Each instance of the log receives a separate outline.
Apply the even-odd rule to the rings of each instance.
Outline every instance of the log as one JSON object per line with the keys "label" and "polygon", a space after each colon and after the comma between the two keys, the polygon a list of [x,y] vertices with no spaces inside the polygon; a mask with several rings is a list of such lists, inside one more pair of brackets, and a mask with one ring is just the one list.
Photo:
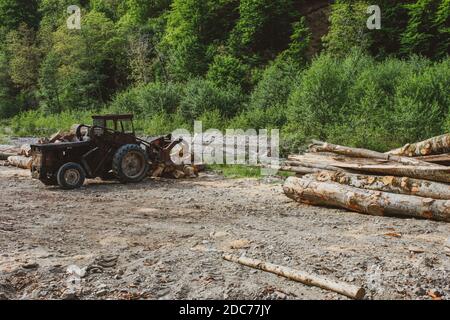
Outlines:
{"label": "log", "polygon": [[310,147],[310,151],[315,152],[330,152],[347,156],[353,157],[364,158],[368,158],[379,159],[389,161],[394,161],[406,165],[413,165],[430,166],[431,164],[427,162],[416,159],[413,159],[396,155],[387,154],[370,150],[359,148],[354,148],[332,144],[320,141],[314,140],[313,139],[313,143]]}
{"label": "log", "polygon": [[16,153],[4,152],[0,152],[0,160],[6,160],[10,157],[12,156],[16,156],[18,154]]}
{"label": "log", "polygon": [[392,155],[412,157],[419,156],[434,155],[446,153],[450,153],[450,134],[445,134],[440,136],[434,137],[417,143],[407,144],[401,148],[389,151],[387,154]]}
{"label": "log", "polygon": [[426,162],[438,164],[448,166],[450,165],[450,153],[444,153],[446,154],[434,155],[424,156],[416,157],[416,159],[418,159],[422,161],[426,161]]}
{"label": "log", "polygon": [[310,286],[314,286],[333,291],[353,299],[363,299],[365,295],[365,290],[361,287],[349,284],[344,282],[331,279],[318,275],[311,274],[303,271],[296,270],[291,268],[270,263],[255,259],[244,257],[239,257],[227,254],[224,254],[222,258],[228,261],[238,263],[253,268],[272,273]]}
{"label": "log", "polygon": [[32,163],[32,158],[28,157],[20,156],[11,156],[6,160],[8,161],[10,165],[20,168],[25,169],[31,169]]}
{"label": "log", "polygon": [[321,171],[312,175],[312,178],[321,182],[335,182],[357,188],[401,194],[412,195],[435,199],[446,200],[450,200],[450,185],[442,183],[428,181],[424,180],[414,179],[406,177],[384,176],[363,175],[344,172]]}
{"label": "log", "polygon": [[283,190],[287,196],[296,201],[309,204],[337,207],[342,208],[361,213],[378,216],[398,216],[419,218],[450,222],[450,200],[438,200],[409,195],[396,194],[378,191],[366,190],[344,185],[334,182],[323,182],[317,181],[309,176],[300,178],[294,177],[289,177],[283,186]]}
{"label": "log", "polygon": [[323,169],[323,170],[336,171],[343,170],[355,173],[368,173],[382,175],[388,175],[411,178],[450,183],[450,167],[435,165],[420,166],[410,165],[403,165],[399,163],[394,163],[390,162],[385,164],[362,164],[364,159],[365,158],[360,158],[360,163],[348,163],[349,159],[347,158],[343,158],[346,162],[342,161],[338,158],[334,158],[323,156],[311,157],[311,155],[292,155],[287,158],[291,161],[295,161],[300,165],[305,167]]}
{"label": "log", "polygon": [[280,171],[297,173],[298,174],[308,174],[320,172],[322,171],[321,169],[313,168],[309,168],[301,166],[281,166],[278,168],[273,167],[275,168],[273,169],[277,169]]}
{"label": "log", "polygon": [[20,147],[20,154],[18,154],[26,157],[30,157],[31,155],[31,146],[29,144],[25,144]]}

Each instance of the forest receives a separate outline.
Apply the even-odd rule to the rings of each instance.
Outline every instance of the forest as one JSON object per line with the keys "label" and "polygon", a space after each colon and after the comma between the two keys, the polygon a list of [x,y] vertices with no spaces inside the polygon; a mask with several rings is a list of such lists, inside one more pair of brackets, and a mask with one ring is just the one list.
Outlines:
{"label": "forest", "polygon": [[[138,132],[147,135],[166,134],[177,128],[191,128],[194,120],[202,120],[204,128],[276,128],[281,130],[282,150],[298,150],[311,138],[383,151],[450,131],[450,0],[369,1],[247,0],[0,0],[0,135],[45,135],[77,123],[90,123],[90,115],[96,113],[135,113]],[[381,29],[369,29],[366,22],[370,16],[366,8],[377,4],[381,10]],[[67,21],[71,14],[66,10],[71,4],[81,8],[81,29],[68,28]]]}

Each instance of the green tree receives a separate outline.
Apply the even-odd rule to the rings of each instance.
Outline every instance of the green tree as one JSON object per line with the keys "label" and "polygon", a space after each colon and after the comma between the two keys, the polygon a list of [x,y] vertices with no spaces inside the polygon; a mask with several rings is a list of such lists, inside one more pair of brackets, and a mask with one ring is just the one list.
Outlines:
{"label": "green tree", "polygon": [[19,111],[15,108],[14,104],[13,93],[13,85],[9,75],[9,64],[5,53],[0,50],[0,118],[6,118],[12,116]]}
{"label": "green tree", "polygon": [[10,59],[10,72],[11,78],[15,85],[25,90],[31,90],[36,88],[38,73],[38,69],[40,58],[40,54],[36,42],[35,32],[29,28],[25,24],[21,24],[17,30],[18,31],[11,31],[7,37],[7,48]]}
{"label": "green tree", "polygon": [[375,3],[381,7],[381,30],[373,30],[367,31],[371,41],[370,51],[375,57],[384,58],[388,56],[394,56],[399,55],[401,44],[401,34],[405,31],[408,21],[408,12],[405,4],[410,3],[411,0],[396,1],[388,0],[379,0]]}
{"label": "green tree", "polygon": [[297,11],[294,6],[295,2],[291,0],[241,0],[239,6],[239,11],[240,17],[235,27],[230,34],[229,42],[229,46],[233,54],[240,56],[248,56],[253,59],[257,64],[261,60],[263,62],[274,58],[276,54],[285,49],[286,49],[291,33],[291,24],[299,18]]}
{"label": "green tree", "polygon": [[442,0],[440,5],[437,11],[435,21],[435,25],[437,29],[438,35],[438,40],[437,57],[444,57],[449,54],[450,50],[450,0]]}
{"label": "green tree", "polygon": [[60,101],[60,96],[58,84],[59,83],[58,76],[58,69],[60,62],[59,57],[53,52],[49,52],[42,63],[40,70],[39,85],[39,94],[41,101],[41,105],[47,113],[58,113],[62,111],[62,107]]}
{"label": "green tree", "polygon": [[0,0],[0,24],[7,29],[5,31],[9,31],[17,29],[21,24],[25,24],[29,27],[34,29],[38,27],[39,20],[38,7],[38,0]]}
{"label": "green tree", "polygon": [[[448,0],[441,1],[439,0],[418,0],[414,3],[407,5],[409,18],[407,27],[405,31],[402,35],[401,42],[402,45],[401,50],[404,55],[419,54],[432,58],[439,55],[437,43],[442,46],[441,41],[446,41],[448,45],[448,33],[445,35],[446,30],[448,31],[448,25],[445,29],[445,24],[448,20],[449,15],[448,10],[445,14],[442,10],[449,9]],[[439,24],[440,30],[444,32],[441,39],[438,29],[438,25]]]}
{"label": "green tree", "polygon": [[332,9],[330,17],[330,28],[328,33],[323,39],[324,46],[327,52],[328,52],[341,57],[348,55],[354,47],[358,47],[363,50],[367,50],[370,46],[370,39],[366,23],[368,15],[366,14],[369,3],[365,1],[338,0],[332,5]]}
{"label": "green tree", "polygon": [[228,85],[237,85],[243,88],[249,89],[249,66],[244,64],[241,60],[237,58],[230,55],[217,55],[215,58],[208,71],[207,78],[212,81],[217,85],[221,87],[224,87]]}
{"label": "green tree", "polygon": [[102,104],[109,100],[112,94],[126,84],[127,76],[123,67],[126,63],[124,38],[119,37],[112,21],[107,18],[101,13],[93,11],[83,16],[81,30],[68,30],[65,26],[61,26],[54,34],[53,45],[54,53],[60,58],[60,64],[58,70],[58,89],[61,105],[65,108],[93,108]]}
{"label": "green tree", "polygon": [[174,79],[185,81],[191,77],[202,76],[207,72],[209,64],[217,52],[217,49],[224,41],[236,18],[235,9],[237,6],[237,0],[174,0],[172,7],[168,16],[168,22],[166,31],[161,43],[161,47],[168,57],[168,68]]}
{"label": "green tree", "polygon": [[302,16],[299,21],[295,22],[293,25],[293,31],[290,37],[290,42],[287,49],[280,54],[279,59],[288,59],[299,67],[304,67],[307,62],[307,51],[309,47],[311,40],[311,33],[306,23],[306,19]]}

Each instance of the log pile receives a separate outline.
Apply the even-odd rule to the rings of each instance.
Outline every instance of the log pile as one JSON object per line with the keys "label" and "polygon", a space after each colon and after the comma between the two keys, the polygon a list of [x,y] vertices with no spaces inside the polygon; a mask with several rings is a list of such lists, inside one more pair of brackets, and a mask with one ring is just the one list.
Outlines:
{"label": "log pile", "polygon": [[299,202],[314,205],[338,207],[365,214],[411,217],[450,222],[450,166],[445,165],[449,158],[450,146],[450,135],[443,135],[425,141],[407,145],[402,148],[385,153],[376,152],[371,150],[341,146],[319,141],[313,141],[309,148],[309,152],[301,155],[290,155],[280,168],[281,171],[294,172],[296,176],[289,177],[284,184],[283,188],[286,195]]}

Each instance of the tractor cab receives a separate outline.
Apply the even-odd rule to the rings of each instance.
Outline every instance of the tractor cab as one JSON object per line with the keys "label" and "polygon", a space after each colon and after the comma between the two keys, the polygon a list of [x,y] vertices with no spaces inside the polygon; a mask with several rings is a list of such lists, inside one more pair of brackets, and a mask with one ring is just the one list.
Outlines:
{"label": "tractor cab", "polygon": [[108,131],[112,131],[119,132],[127,134],[135,135],[135,131],[133,123],[133,114],[124,114],[122,115],[96,115],[92,116],[93,122],[94,134],[98,136],[104,134],[104,128],[108,129]]}

